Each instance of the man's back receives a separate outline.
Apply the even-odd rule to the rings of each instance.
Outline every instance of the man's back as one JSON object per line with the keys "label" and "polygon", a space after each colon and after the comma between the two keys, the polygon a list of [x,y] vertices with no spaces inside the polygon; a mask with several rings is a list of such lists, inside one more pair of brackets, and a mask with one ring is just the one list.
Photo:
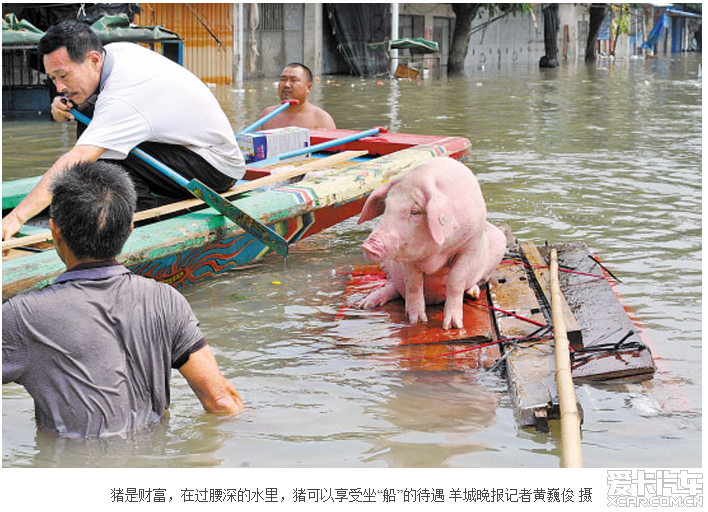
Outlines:
{"label": "man's back", "polygon": [[169,404],[169,380],[171,367],[180,367],[193,351],[206,345],[195,317],[186,300],[173,288],[133,274],[120,265],[93,267],[75,268],[59,277],[56,283],[40,291],[14,297],[3,305],[3,383],[15,381],[25,386],[34,399],[38,426],[61,434],[86,437],[133,431],[147,424],[159,421]]}

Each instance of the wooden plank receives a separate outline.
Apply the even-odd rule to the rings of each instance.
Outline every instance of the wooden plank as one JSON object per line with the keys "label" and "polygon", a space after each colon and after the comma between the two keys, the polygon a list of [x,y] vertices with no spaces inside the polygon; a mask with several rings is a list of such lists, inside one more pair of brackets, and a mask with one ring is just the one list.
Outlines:
{"label": "wooden plank", "polygon": [[610,284],[603,276],[603,272],[600,266],[590,258],[591,252],[583,242],[556,245],[560,265],[573,269],[573,272],[560,272],[560,283],[569,305],[575,316],[582,331],[586,350],[602,344],[615,344],[622,340],[626,348],[607,352],[575,352],[572,367],[574,380],[596,381],[628,377],[648,378],[655,372],[656,368],[651,352],[642,339],[641,327],[632,322],[625,308]]}
{"label": "wooden plank", "polygon": [[[337,317],[342,324],[353,318],[357,323],[355,336],[368,340],[375,339],[385,333],[386,344],[395,344],[383,358],[389,358],[401,369],[417,371],[459,371],[483,368],[493,365],[501,355],[497,344],[474,349],[473,347],[493,342],[496,338],[489,309],[485,306],[487,299],[486,289],[478,299],[479,304],[467,303],[463,305],[463,329],[441,329],[444,305],[428,305],[426,311],[429,321],[424,324],[410,324],[405,313],[405,302],[400,298],[372,310],[360,310],[357,305],[370,293],[386,283],[386,277],[378,265],[365,265],[354,268],[345,292],[345,306]],[[372,321],[362,324],[360,316],[367,316]]]}
{"label": "wooden plank", "polygon": [[46,242],[52,239],[51,231],[45,230],[46,231],[39,232],[35,234],[21,237],[12,238],[2,242],[2,248],[4,254],[6,250],[22,246],[28,246],[43,242]]}
{"label": "wooden plank", "polygon": [[[554,377],[555,365],[552,345],[548,338],[543,338],[533,341],[519,342],[515,349],[509,353],[506,359],[507,378],[511,388],[517,420],[522,427],[535,426],[539,431],[546,432],[548,428],[547,418],[557,401],[557,390]],[[538,324],[544,325],[547,323],[535,293],[531,286],[525,269],[519,263],[503,263],[496,269],[496,278],[490,286],[492,301],[495,307],[534,321],[532,323],[510,316],[502,312],[495,312],[500,338],[515,338],[529,336],[540,328]],[[509,351],[513,348],[513,343],[505,343],[505,350]]]}
{"label": "wooden plank", "polygon": [[[245,183],[236,186],[220,195],[226,199],[271,184],[282,181],[314,171],[324,169],[366,154],[366,151],[345,151],[306,164]],[[199,199],[193,198],[171,203],[158,207],[138,212],[134,215],[134,223],[186,210],[199,206],[207,206]],[[46,230],[24,237],[18,237],[2,242],[3,251],[16,247],[30,245],[51,240],[51,231]]]}
{"label": "wooden plank", "polygon": [[528,322],[500,311],[495,312],[498,327],[502,338],[511,337],[523,337],[529,335],[538,329],[540,325],[546,325],[547,323],[534,291],[529,284],[527,274],[524,268],[519,264],[502,262],[496,269],[495,278],[490,284],[492,303],[496,308],[533,321]]}
{"label": "wooden plank", "polygon": [[[531,242],[521,242],[519,245],[527,260],[531,266],[537,282],[541,288],[546,299],[546,304],[550,304],[549,270],[546,262],[535,243]],[[563,295],[562,300],[563,316],[567,332],[567,336],[571,347],[574,349],[582,348],[583,344],[582,332],[564,296]]]}

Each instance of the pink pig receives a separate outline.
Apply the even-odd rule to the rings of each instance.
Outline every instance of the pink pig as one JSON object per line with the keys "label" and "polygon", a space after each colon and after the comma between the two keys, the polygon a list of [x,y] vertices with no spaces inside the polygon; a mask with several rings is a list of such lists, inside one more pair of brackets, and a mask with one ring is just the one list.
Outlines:
{"label": "pink pig", "polygon": [[486,221],[486,207],[477,179],[467,167],[455,160],[445,157],[436,157],[422,164],[403,176],[377,188],[366,201],[358,222],[363,222],[384,214],[381,221],[362,245],[367,260],[380,263],[390,282],[372,293],[363,301],[363,307],[368,308],[379,306],[400,296],[405,298],[406,312],[411,323],[427,322],[425,305],[445,302],[442,329],[463,328],[463,296],[465,292],[476,298],[479,294],[479,286],[487,282],[502,259],[506,248],[506,238],[500,229]]}

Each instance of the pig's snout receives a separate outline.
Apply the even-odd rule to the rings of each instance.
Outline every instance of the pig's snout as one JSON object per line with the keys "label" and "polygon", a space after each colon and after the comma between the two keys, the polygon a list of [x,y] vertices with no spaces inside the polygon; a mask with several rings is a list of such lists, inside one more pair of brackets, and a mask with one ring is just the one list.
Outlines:
{"label": "pig's snout", "polygon": [[384,242],[379,237],[372,233],[361,246],[362,249],[367,260],[372,263],[377,263],[383,260],[386,253],[386,248]]}

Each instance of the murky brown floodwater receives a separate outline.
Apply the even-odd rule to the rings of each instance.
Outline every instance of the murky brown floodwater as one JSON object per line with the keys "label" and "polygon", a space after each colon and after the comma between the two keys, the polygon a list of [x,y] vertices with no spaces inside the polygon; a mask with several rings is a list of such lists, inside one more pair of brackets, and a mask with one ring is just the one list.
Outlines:
{"label": "murky brown floodwater", "polygon": [[[645,327],[659,369],[653,379],[641,384],[578,385],[578,397],[584,408],[583,453],[585,467],[701,467],[702,381],[702,236],[702,82],[697,77],[699,56],[686,55],[673,58],[546,70],[516,68],[469,77],[413,83],[326,77],[316,84],[313,101],[329,110],[340,127],[362,129],[384,124],[393,131],[466,136],[474,150],[469,164],[482,184],[492,222],[508,222],[520,240],[559,242],[585,241],[623,281],[617,289]],[[373,224],[356,225],[354,219],[295,245],[288,262],[271,255],[258,268],[230,273],[184,290],[223,369],[243,395],[247,410],[231,422],[205,415],[184,381],[175,372],[170,418],[158,428],[129,440],[80,442],[60,440],[35,432],[32,400],[18,385],[3,385],[3,466],[232,467],[558,467],[560,450],[558,426],[548,436],[517,427],[506,382],[500,375],[483,372],[410,372],[386,359],[371,357],[373,342],[356,333],[375,329],[376,315],[354,318],[354,328],[344,329],[333,318],[341,307],[347,271],[364,262],[359,247]],[[73,143],[72,130],[43,119],[3,120],[3,180],[39,174]],[[214,90],[237,130],[253,120],[263,107],[276,100],[272,79],[246,83],[241,91],[225,86]]]}

